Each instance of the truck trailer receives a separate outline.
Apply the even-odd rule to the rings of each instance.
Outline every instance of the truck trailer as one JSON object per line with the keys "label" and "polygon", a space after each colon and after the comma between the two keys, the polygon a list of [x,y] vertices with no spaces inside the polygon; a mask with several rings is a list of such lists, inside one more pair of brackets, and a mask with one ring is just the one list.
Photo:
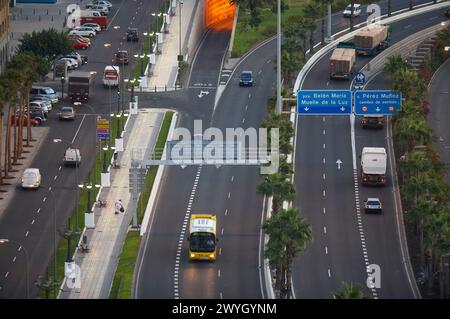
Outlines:
{"label": "truck trailer", "polygon": [[92,76],[90,72],[85,72],[77,71],[69,74],[68,85],[68,95],[72,100],[81,101],[87,101],[89,97],[90,92],[91,82]]}
{"label": "truck trailer", "polygon": [[330,58],[330,79],[339,79],[350,80],[354,72],[354,68],[356,57],[355,50],[352,48],[341,47],[337,47],[333,52]]}
{"label": "truck trailer", "polygon": [[387,154],[385,148],[379,147],[364,147],[362,151],[361,160],[361,179],[363,185],[367,185],[384,186],[386,183]]}
{"label": "truck trailer", "polygon": [[389,46],[391,37],[391,27],[386,25],[373,24],[360,29],[358,33],[354,35],[353,44],[357,55],[366,56],[373,56],[377,54],[381,51],[385,49]]}

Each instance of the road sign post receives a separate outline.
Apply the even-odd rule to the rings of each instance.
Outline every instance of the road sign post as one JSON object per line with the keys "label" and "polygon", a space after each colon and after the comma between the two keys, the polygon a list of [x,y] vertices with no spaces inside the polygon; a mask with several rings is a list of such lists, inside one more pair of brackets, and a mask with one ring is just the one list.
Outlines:
{"label": "road sign post", "polygon": [[397,110],[401,109],[402,97],[401,92],[397,91],[388,91],[390,90],[382,91],[372,90],[368,91],[365,90],[361,91],[356,91],[354,94],[355,115],[384,115],[389,116],[394,114]]}
{"label": "road sign post", "polygon": [[351,114],[352,98],[352,94],[350,90],[300,90],[297,94],[297,108],[299,115],[347,115]]}

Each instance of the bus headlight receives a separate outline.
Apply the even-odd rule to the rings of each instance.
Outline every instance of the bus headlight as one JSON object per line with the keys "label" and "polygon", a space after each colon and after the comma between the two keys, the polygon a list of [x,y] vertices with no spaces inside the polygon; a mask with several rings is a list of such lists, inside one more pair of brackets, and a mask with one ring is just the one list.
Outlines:
{"label": "bus headlight", "polygon": [[190,256],[192,258],[196,257],[195,256],[195,254],[191,253]]}
{"label": "bus headlight", "polygon": [[210,254],[209,256],[210,258],[214,258],[214,254]]}

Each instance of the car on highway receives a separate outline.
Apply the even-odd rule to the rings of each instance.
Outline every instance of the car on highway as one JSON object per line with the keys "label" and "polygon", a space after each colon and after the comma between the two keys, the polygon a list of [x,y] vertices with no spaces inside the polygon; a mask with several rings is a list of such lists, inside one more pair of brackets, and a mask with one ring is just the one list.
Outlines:
{"label": "car on highway", "polygon": [[449,7],[445,10],[444,14],[446,17],[450,17],[450,7]]}
{"label": "car on highway", "polygon": [[73,108],[74,107],[62,107],[59,113],[58,114],[60,120],[74,120],[75,118],[75,112]]}
{"label": "car on highway", "polygon": [[73,29],[67,34],[71,35],[75,35],[86,36],[90,38],[92,38],[96,35],[96,31],[92,28],[86,27],[78,27]]}
{"label": "car on highway", "polygon": [[47,109],[49,112],[52,108],[52,103],[50,99],[43,96],[35,96],[29,99],[30,102],[39,102],[44,103],[47,108]]}
{"label": "car on highway", "polygon": [[[354,4],[354,8],[353,15],[355,17],[360,16],[362,9],[360,4]],[[351,4],[349,4],[345,9],[343,12],[343,16],[346,17],[350,17],[352,12],[351,9]]]}
{"label": "car on highway", "polygon": [[92,3],[91,4],[87,4],[86,7],[87,8],[92,8],[90,7],[95,6],[100,5],[105,6],[109,8],[112,8],[113,5],[112,4],[110,1],[102,0],[95,0],[97,1],[92,1]]}
{"label": "car on highway", "polygon": [[139,37],[138,30],[137,28],[128,28],[127,32],[126,33],[126,38],[128,42],[137,42],[139,41]]}
{"label": "car on highway", "polygon": [[80,49],[84,50],[90,47],[90,43],[83,42],[77,39],[70,39],[70,40],[72,44],[73,49],[78,50]]}
{"label": "car on highway", "polygon": [[360,123],[362,128],[382,128],[384,124],[384,116],[382,115],[363,115],[363,116]]}
{"label": "car on highway", "polygon": [[24,188],[38,189],[40,187],[42,178],[40,171],[38,168],[26,168],[22,175],[21,182],[21,187]]}
{"label": "car on highway", "polygon": [[129,64],[129,55],[128,51],[124,50],[120,50],[115,53],[115,62],[118,64]]}
{"label": "car on highway", "polygon": [[100,33],[102,29],[100,25],[96,23],[84,23],[84,24],[80,26],[83,27],[89,27],[93,29],[98,33],[99,31]]}
{"label": "car on highway", "polygon": [[42,96],[47,98],[51,100],[52,103],[58,103],[59,99],[54,90],[50,87],[48,87],[33,85],[30,92],[30,99],[37,96]]}
{"label": "car on highway", "polygon": [[242,71],[239,78],[239,86],[252,86],[253,84],[253,80],[252,71]]}
{"label": "car on highway", "polygon": [[365,214],[366,213],[382,213],[382,208],[383,210],[382,204],[379,198],[368,198],[363,202]]}
{"label": "car on highway", "polygon": [[80,149],[70,147],[66,149],[63,160],[64,166],[74,165],[79,166],[81,162],[81,160]]}
{"label": "car on highway", "polygon": [[73,58],[72,58],[65,57],[61,58],[57,61],[66,61],[68,65],[68,69],[71,70],[73,70],[79,67],[80,66],[77,60]]}

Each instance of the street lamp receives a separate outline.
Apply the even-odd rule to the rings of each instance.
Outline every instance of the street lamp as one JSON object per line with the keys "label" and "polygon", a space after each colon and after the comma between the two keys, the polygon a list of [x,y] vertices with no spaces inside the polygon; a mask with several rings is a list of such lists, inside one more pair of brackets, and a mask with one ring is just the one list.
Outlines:
{"label": "street lamp", "polygon": [[61,99],[65,98],[64,97],[64,91],[63,93],[64,89],[65,78],[63,75],[61,78],[62,91],[61,95]]}
{"label": "street lamp", "polygon": [[157,23],[156,26],[157,32],[156,30],[157,34],[160,30],[159,29],[159,17],[161,17],[162,13],[154,13],[150,14],[154,17],[158,17],[156,19]]}
{"label": "street lamp", "polygon": [[0,239],[0,244],[7,244],[10,242],[15,244],[19,246],[19,250],[23,249],[26,259],[26,299],[29,299],[29,256],[28,252],[23,245],[13,240],[4,238],[6,239]]}
{"label": "street lamp", "polygon": [[124,79],[124,82],[129,83],[131,83],[131,93],[130,102],[134,102],[134,87],[136,80],[135,78],[131,79]]}
{"label": "street lamp", "polygon": [[182,46],[181,48],[182,42],[182,22],[182,11],[183,1],[180,0],[179,3],[179,12],[180,10],[179,19],[179,54],[178,61],[181,62],[182,60]]}
{"label": "street lamp", "polygon": [[102,148],[104,152],[103,153],[104,157],[103,155],[103,167],[102,171],[103,173],[107,173],[107,163],[106,159],[107,157],[107,153],[108,149],[110,149],[115,150],[116,148],[112,146],[111,147],[107,145],[106,145]]}

